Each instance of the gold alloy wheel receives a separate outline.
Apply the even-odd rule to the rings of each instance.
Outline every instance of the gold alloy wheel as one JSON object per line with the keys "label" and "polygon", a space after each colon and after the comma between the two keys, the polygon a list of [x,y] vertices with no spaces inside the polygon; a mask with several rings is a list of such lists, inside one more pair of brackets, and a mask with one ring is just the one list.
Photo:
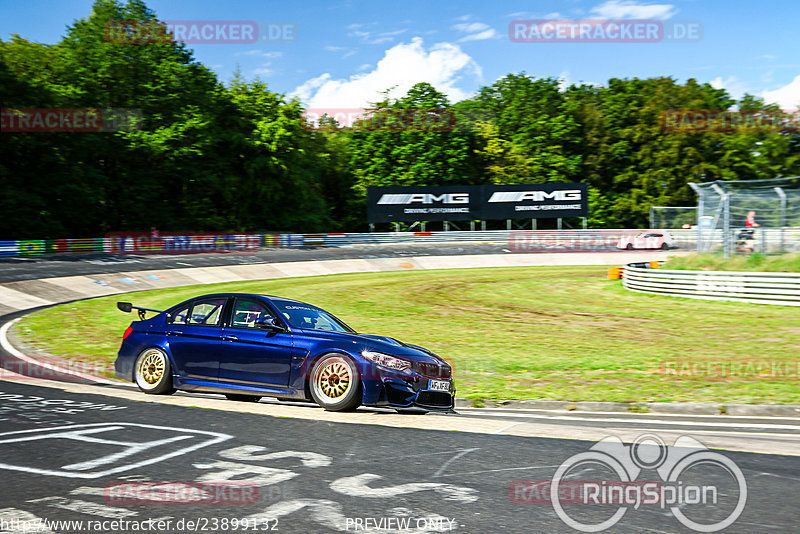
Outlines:
{"label": "gold alloy wheel", "polygon": [[352,376],[349,366],[344,362],[342,358],[332,358],[323,364],[317,372],[315,383],[317,391],[332,401],[336,401],[344,397],[348,392],[352,384]]}
{"label": "gold alloy wheel", "polygon": [[165,359],[162,352],[155,350],[150,350],[143,356],[139,365],[138,373],[142,380],[151,386],[157,385],[164,376],[165,368]]}

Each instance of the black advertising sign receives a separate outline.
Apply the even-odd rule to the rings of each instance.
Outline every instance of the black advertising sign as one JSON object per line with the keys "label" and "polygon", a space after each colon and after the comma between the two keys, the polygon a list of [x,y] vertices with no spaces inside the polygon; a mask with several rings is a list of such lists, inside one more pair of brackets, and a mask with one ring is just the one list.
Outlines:
{"label": "black advertising sign", "polygon": [[588,217],[588,201],[586,184],[578,183],[547,183],[543,184],[523,184],[482,186],[482,219],[490,220],[499,219]]}
{"label": "black advertising sign", "polygon": [[367,187],[368,219],[369,223],[384,222],[443,221],[474,220],[481,219],[479,214],[481,192],[479,186],[390,186],[386,187]]}
{"label": "black advertising sign", "polygon": [[583,217],[588,216],[588,203],[586,185],[579,183],[549,183],[543,184],[492,185],[478,186],[396,186],[367,188],[368,218],[369,223],[390,222],[438,221]]}

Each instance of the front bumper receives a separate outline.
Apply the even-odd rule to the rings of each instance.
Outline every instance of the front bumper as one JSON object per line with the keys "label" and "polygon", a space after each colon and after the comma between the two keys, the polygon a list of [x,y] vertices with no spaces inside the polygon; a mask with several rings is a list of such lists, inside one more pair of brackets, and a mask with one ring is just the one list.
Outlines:
{"label": "front bumper", "polygon": [[[453,409],[456,390],[454,380],[437,378],[433,379],[415,373],[410,376],[386,370],[381,370],[376,377],[364,381],[364,405],[384,406],[395,408],[423,408],[427,410],[438,410],[447,411]],[[449,382],[449,391],[436,391],[429,388],[430,380]]]}

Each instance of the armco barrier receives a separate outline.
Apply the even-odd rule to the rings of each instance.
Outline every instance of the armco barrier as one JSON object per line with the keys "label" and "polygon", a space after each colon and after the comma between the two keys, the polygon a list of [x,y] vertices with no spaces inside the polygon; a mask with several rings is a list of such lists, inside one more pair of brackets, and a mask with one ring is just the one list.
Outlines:
{"label": "armco barrier", "polygon": [[[149,232],[112,232],[101,238],[41,240],[0,241],[0,256],[32,256],[51,253],[82,253],[103,252],[113,254],[182,254],[204,252],[251,251],[266,247],[334,247],[368,245],[409,245],[470,243],[504,245],[513,253],[574,252],[594,252],[615,251],[619,238],[637,234],[642,230],[619,229],[615,230],[513,230],[433,232],[429,231],[404,232],[284,234],[163,233],[157,237],[152,237]],[[692,230],[673,230],[676,247],[686,250],[696,247],[696,232]]]}
{"label": "armco barrier", "polygon": [[734,301],[778,305],[800,306],[800,273],[735,272],[731,271],[702,271],[651,269],[641,264],[628,264],[623,270],[623,286],[633,291],[699,299]]}

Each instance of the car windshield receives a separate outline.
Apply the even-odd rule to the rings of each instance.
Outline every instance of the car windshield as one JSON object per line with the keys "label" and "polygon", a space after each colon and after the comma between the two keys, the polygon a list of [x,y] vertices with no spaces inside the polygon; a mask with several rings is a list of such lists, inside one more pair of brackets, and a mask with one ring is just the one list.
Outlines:
{"label": "car windshield", "polygon": [[333,315],[321,309],[306,304],[288,301],[272,300],[273,303],[281,314],[292,327],[315,330],[326,331],[355,333],[355,331]]}

